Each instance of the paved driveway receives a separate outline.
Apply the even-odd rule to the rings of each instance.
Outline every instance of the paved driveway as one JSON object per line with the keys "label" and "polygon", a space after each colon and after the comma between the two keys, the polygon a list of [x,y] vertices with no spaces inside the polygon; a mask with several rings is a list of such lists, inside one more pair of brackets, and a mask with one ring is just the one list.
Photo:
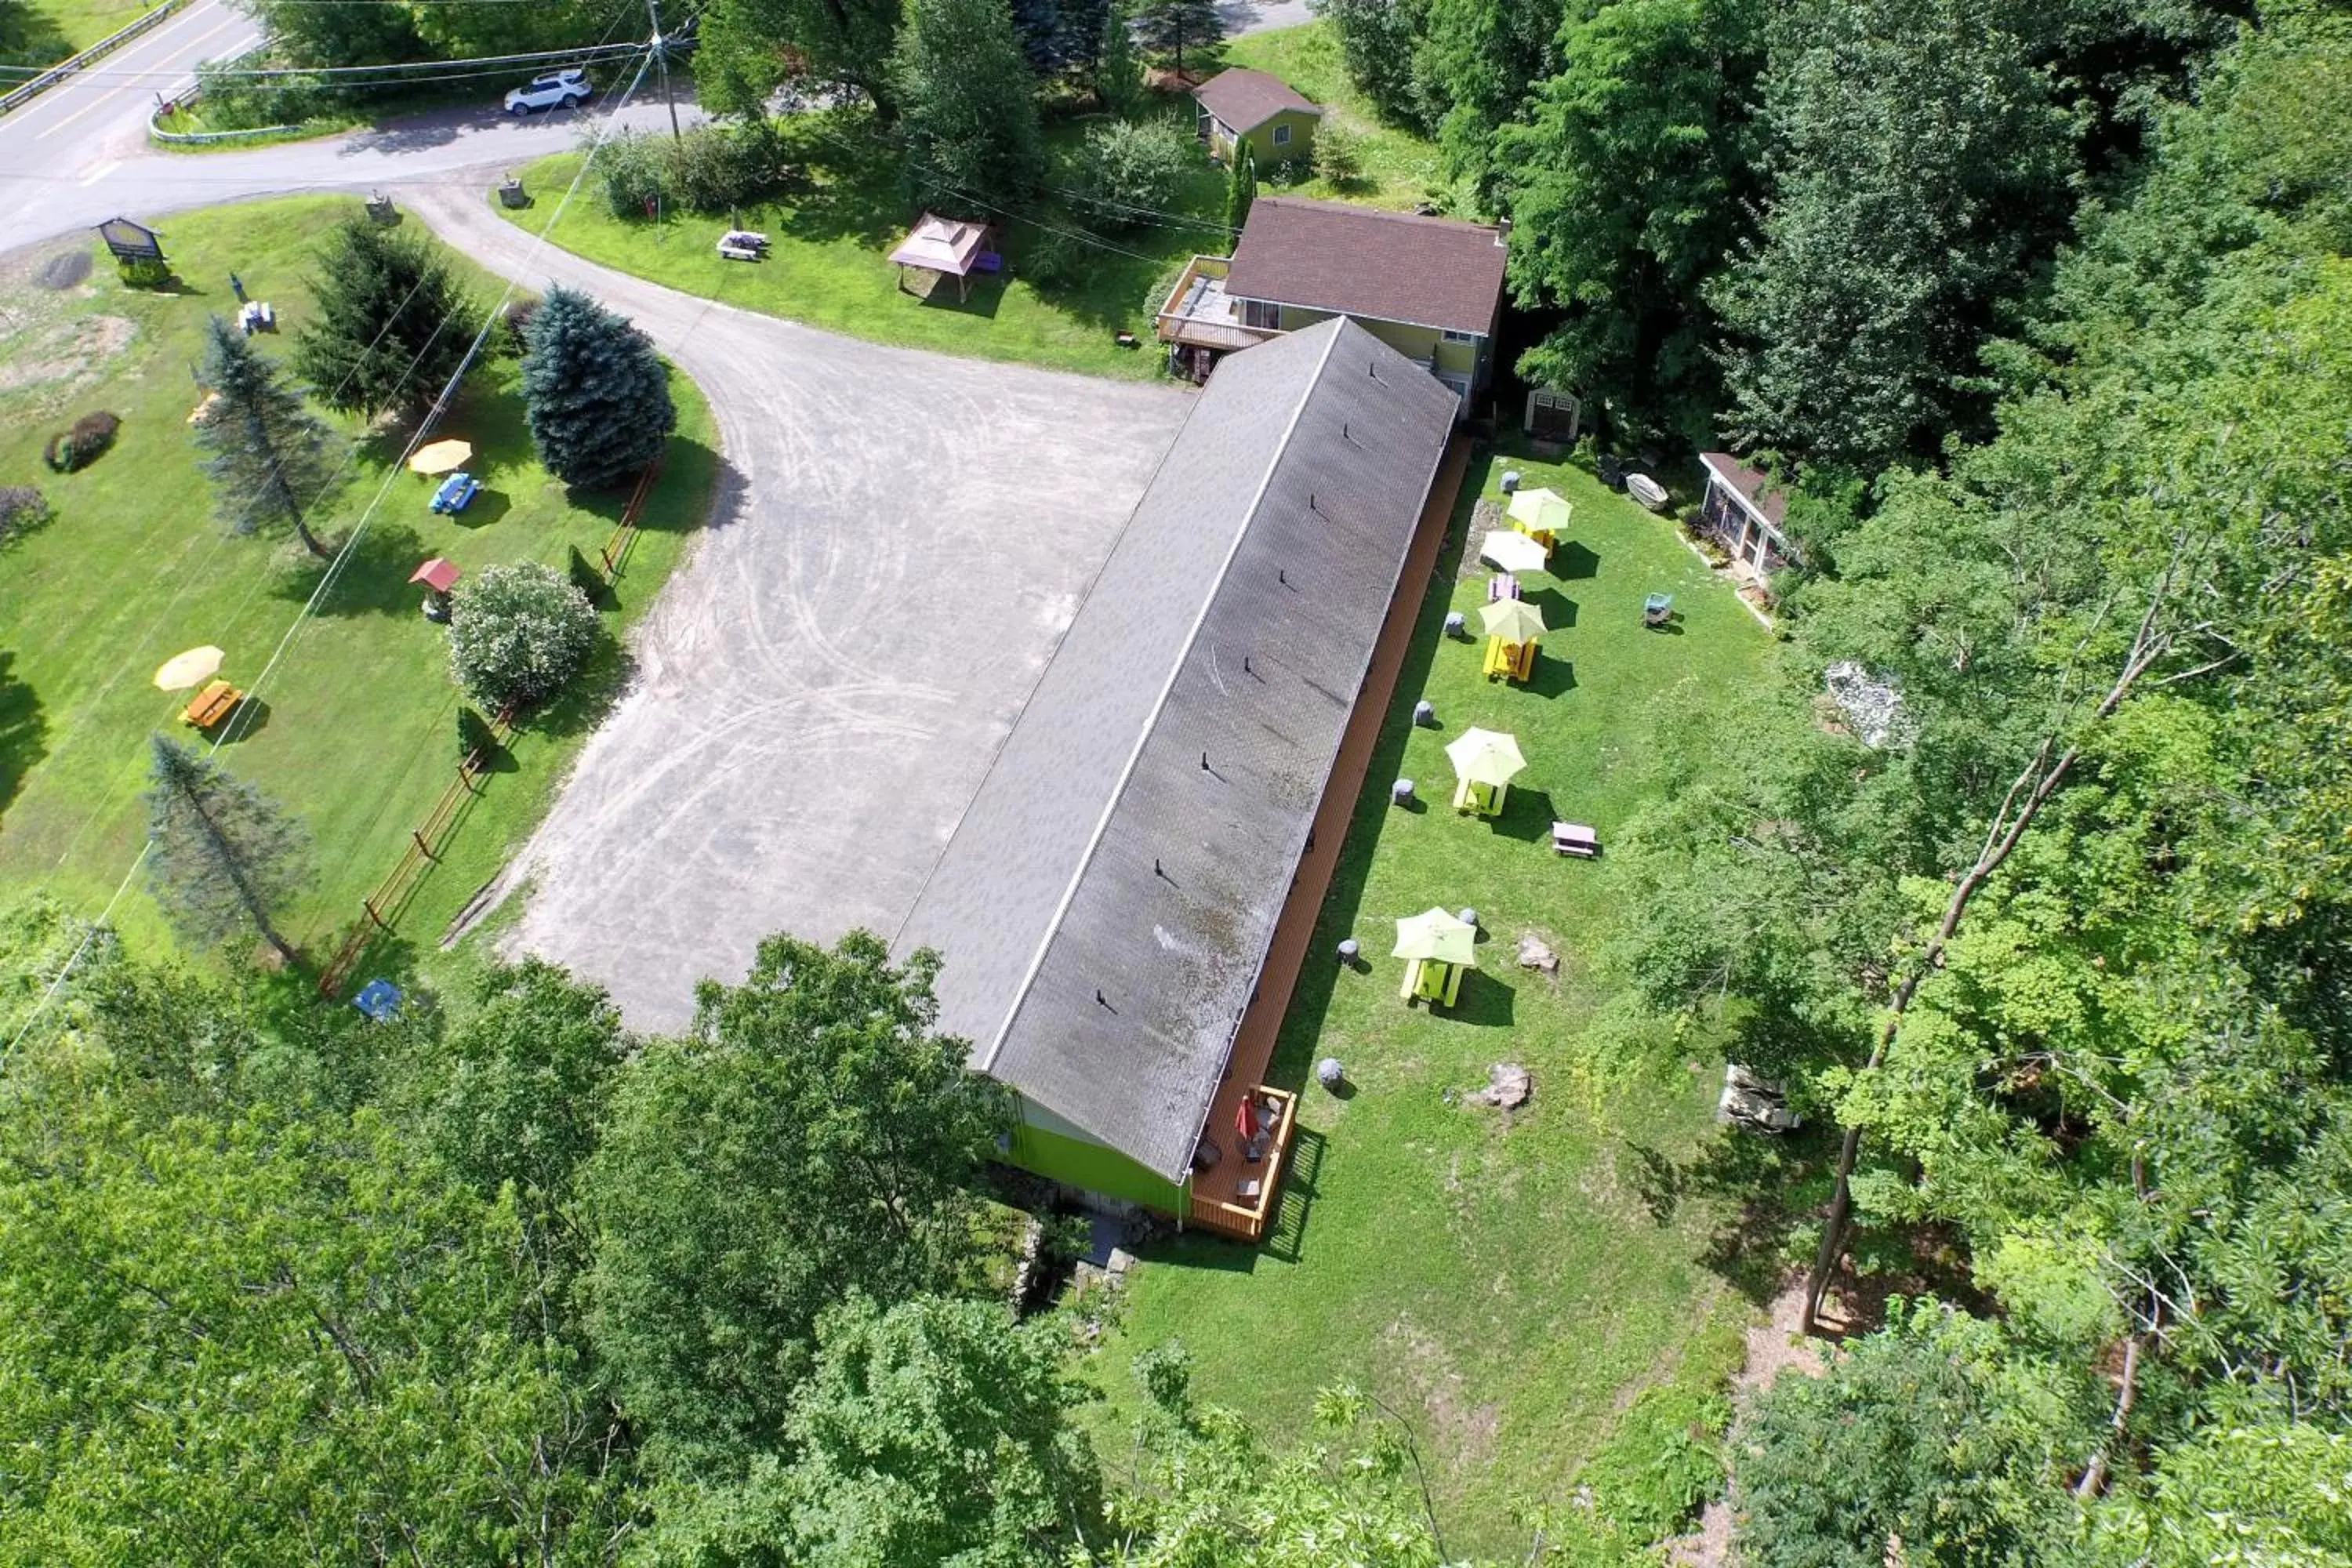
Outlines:
{"label": "paved driveway", "polygon": [[510,947],[546,955],[608,985],[634,1025],[674,1028],[688,1018],[697,978],[740,978],[760,937],[779,930],[825,942],[859,924],[889,935],[905,914],[1188,408],[1186,393],[880,347],[719,306],[610,272],[551,248],[530,258],[528,238],[488,212],[477,190],[415,193],[412,210],[470,255],[534,288],[569,282],[632,314],[701,386],[717,411],[728,468],[717,523],[635,638],[637,679],[584,752],[554,811],[513,872],[530,890]]}

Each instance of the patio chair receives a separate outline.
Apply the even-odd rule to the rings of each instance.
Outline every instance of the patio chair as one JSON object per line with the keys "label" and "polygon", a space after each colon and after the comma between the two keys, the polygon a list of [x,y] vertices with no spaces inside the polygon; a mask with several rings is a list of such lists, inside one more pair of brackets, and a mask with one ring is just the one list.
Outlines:
{"label": "patio chair", "polygon": [[1668,625],[1673,619],[1673,595],[1654,593],[1646,596],[1643,612],[1644,625],[1651,627],[1657,627]]}
{"label": "patio chair", "polygon": [[1487,600],[1491,603],[1507,599],[1517,600],[1522,597],[1521,584],[1513,574],[1498,572],[1490,576],[1487,587]]}

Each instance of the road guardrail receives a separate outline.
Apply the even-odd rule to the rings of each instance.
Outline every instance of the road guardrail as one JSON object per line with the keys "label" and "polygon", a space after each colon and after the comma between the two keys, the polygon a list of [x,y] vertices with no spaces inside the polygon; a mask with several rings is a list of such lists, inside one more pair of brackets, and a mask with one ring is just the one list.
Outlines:
{"label": "road guardrail", "polygon": [[0,97],[0,114],[4,114],[39,95],[44,90],[75,74],[91,63],[161,24],[163,20],[187,4],[189,0],[166,0],[122,28]]}

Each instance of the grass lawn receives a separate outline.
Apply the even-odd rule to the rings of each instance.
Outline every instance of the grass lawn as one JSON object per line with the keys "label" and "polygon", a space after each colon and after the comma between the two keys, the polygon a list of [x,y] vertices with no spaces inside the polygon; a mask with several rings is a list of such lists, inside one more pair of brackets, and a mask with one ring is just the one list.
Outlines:
{"label": "grass lawn", "polygon": [[[1304,1090],[1299,1149],[1280,1231],[1258,1252],[1201,1237],[1150,1246],[1095,1370],[1110,1400],[1098,1417],[1108,1463],[1123,1465],[1135,1353],[1172,1337],[1192,1352],[1197,1389],[1280,1436],[1297,1436],[1318,1389],[1347,1380],[1384,1400],[1416,1428],[1449,1549],[1519,1555],[1528,1545],[1510,1510],[1522,1502],[1565,1506],[1577,1471],[1640,1391],[1661,1383],[1712,1390],[1732,1371],[1769,1272],[1741,1252],[1738,1182],[1702,1182],[1703,1170],[1779,1161],[1776,1148],[1717,1133],[1711,1116],[1721,1059],[1696,1037],[1673,1081],[1632,1081],[1606,1066],[1591,1030],[1611,991],[1596,956],[1610,940],[1618,891],[1611,862],[1559,859],[1548,844],[1554,817],[1593,824],[1605,845],[1676,756],[1662,753],[1661,699],[1706,691],[1729,703],[1771,657],[1769,636],[1671,530],[1581,471],[1500,456],[1473,463],[1437,590],[1430,594],[1315,942],[1321,953],[1352,934],[1369,961],[1362,973],[1310,961],[1284,1026],[1273,1077]],[[1473,495],[1496,496],[1507,465],[1575,503],[1573,528],[1529,593],[1554,627],[1528,687],[1488,683],[1480,673],[1482,645],[1442,637],[1444,614],[1484,603],[1485,569],[1460,566]],[[1486,935],[1456,1009],[1439,1015],[1401,1004],[1392,921],[1433,906],[1475,906]],[[1529,763],[1496,823],[1456,816],[1444,744],[1473,723],[1516,733]],[[1449,1102],[1506,1059],[1531,1068],[1536,1098],[1515,1118]],[[1514,967],[1520,935],[1538,933],[1564,960],[1556,980]],[[1679,617],[1671,632],[1644,630],[1642,601],[1652,591],[1672,591]],[[1310,1063],[1338,1057],[1354,1089],[1342,1100],[1312,1086]],[[1388,784],[1401,775],[1417,781],[1424,809],[1391,807]],[[1425,697],[1440,726],[1414,728],[1410,713]]]}
{"label": "grass lawn", "polygon": [[[593,173],[556,236],[557,243],[587,258],[682,290],[856,337],[950,353],[1025,362],[1099,375],[1149,380],[1162,374],[1151,318],[1181,263],[1193,253],[1227,250],[1223,228],[1159,222],[1085,241],[1068,281],[1041,282],[1024,266],[1038,232],[1031,223],[1013,222],[1003,240],[1010,276],[974,279],[968,302],[958,302],[951,284],[925,299],[903,291],[887,254],[904,236],[910,215],[898,188],[897,156],[862,112],[792,116],[781,127],[808,188],[739,212],[740,225],[772,236],[771,257],[757,265],[721,260],[713,246],[726,221],[706,216],[618,219],[610,215]],[[1222,214],[1223,177],[1202,154],[1176,207],[1180,213],[1213,217]],[[527,189],[542,201],[553,199],[579,169],[581,153],[543,158],[522,171]],[[1051,127],[1048,142],[1064,158],[1078,144],[1087,121]],[[540,211],[500,211],[512,222],[536,227]],[[1121,331],[1137,334],[1144,346],[1125,350],[1114,342]]]}
{"label": "grass lawn", "polygon": [[[102,907],[139,853],[150,731],[192,736],[177,721],[184,700],[153,689],[151,672],[173,651],[208,642],[227,650],[224,676],[250,689],[320,579],[299,545],[223,533],[186,421],[204,315],[234,308],[226,280],[233,267],[254,298],[272,300],[289,332],[309,311],[306,280],[318,236],[360,205],[346,198],[300,198],[180,215],[164,226],[164,244],[184,285],[177,294],[127,289],[102,258],[81,286],[51,292],[19,271],[0,288],[0,484],[37,483],[52,501],[54,521],[0,549],[8,610],[0,637],[0,898],[44,889],[85,912]],[[486,490],[460,519],[432,515],[425,481],[402,472],[318,613],[301,622],[264,687],[259,721],[218,758],[304,820],[315,845],[316,881],[284,926],[307,956],[321,963],[455,771],[458,697],[447,672],[445,632],[423,619],[408,574],[423,558],[444,554],[467,569],[527,558],[563,567],[573,546],[593,556],[611,531],[625,495],[570,496],[532,460],[511,360],[499,360],[474,380],[442,430],[471,439]],[[401,938],[424,950],[535,824],[624,666],[614,639],[573,697],[529,724],[409,910]],[[681,427],[606,626],[615,639],[646,609],[705,517],[717,463],[710,412],[689,383],[674,376]],[[83,412],[101,407],[123,418],[117,447],[79,474],[52,475],[40,461],[45,439]],[[360,441],[346,486],[315,526],[331,540],[348,534],[398,453],[398,437]],[[169,942],[157,910],[137,890],[115,916],[135,946]],[[477,295],[487,307],[494,286],[477,271]]]}
{"label": "grass lawn", "polygon": [[1339,188],[1318,177],[1286,188],[1278,185],[1261,170],[1261,190],[1407,210],[1426,200],[1450,208],[1450,190],[1436,147],[1412,132],[1383,122],[1349,79],[1335,31],[1327,20],[1298,26],[1250,35],[1231,41],[1223,49],[1226,63],[1274,74],[1324,109],[1323,128],[1342,127],[1360,138],[1362,176]]}
{"label": "grass lawn", "polygon": [[88,47],[133,22],[156,4],[158,0],[27,0],[23,5],[0,8],[0,63],[47,66]]}

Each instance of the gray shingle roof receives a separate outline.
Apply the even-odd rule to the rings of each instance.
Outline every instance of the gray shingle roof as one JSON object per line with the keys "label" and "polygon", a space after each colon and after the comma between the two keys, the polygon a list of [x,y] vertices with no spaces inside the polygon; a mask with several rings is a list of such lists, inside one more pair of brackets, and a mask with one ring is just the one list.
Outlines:
{"label": "gray shingle roof", "polygon": [[1253,201],[1233,258],[1225,290],[1233,296],[1484,336],[1492,331],[1505,279],[1507,250],[1497,229],[1465,222],[1298,197],[1262,196]]}
{"label": "gray shingle roof", "polygon": [[1336,320],[1233,355],[1222,363],[1151,483],[899,933],[898,949],[939,948],[940,1027],[975,1040],[975,1062],[1034,1101],[1171,1180],[1181,1179],[1223,1068],[1454,421],[1449,390],[1350,321]]}
{"label": "gray shingle roof", "polygon": [[1219,73],[1193,89],[1196,100],[1228,128],[1240,134],[1248,134],[1286,110],[1320,117],[1322,110],[1275,75],[1245,68],[1233,68]]}

